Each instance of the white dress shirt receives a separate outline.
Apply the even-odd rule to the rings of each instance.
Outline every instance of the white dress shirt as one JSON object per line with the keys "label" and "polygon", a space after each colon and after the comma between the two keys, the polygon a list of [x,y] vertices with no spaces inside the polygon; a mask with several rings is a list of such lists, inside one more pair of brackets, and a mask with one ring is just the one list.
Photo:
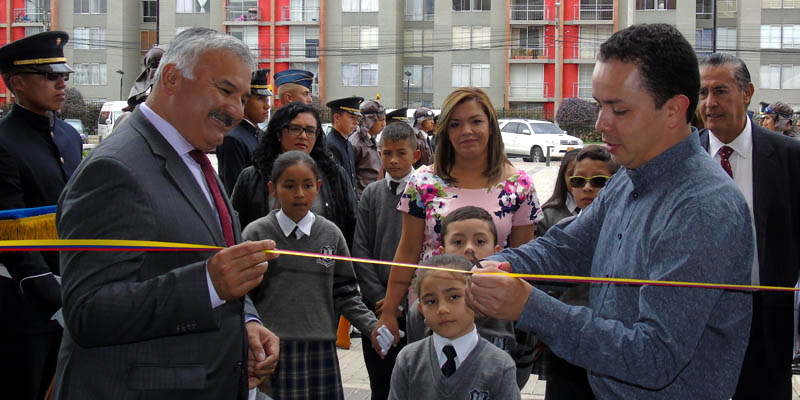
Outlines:
{"label": "white dress shirt", "polygon": [[405,176],[399,180],[394,179],[387,172],[387,177],[386,181],[387,187],[391,188],[390,182],[399,182],[395,195],[399,195],[403,193],[411,177],[414,174],[415,170],[412,166],[409,173]]}
{"label": "white dress shirt", "polygon": [[[729,158],[734,181],[744,196],[748,205],[750,211],[754,242],[755,244],[755,224],[753,208],[753,152],[752,127],[750,119],[746,117],[746,123],[744,129],[740,133],[732,142],[727,144],[733,151]],[[714,133],[709,130],[709,153],[719,165],[721,158],[719,154],[720,147],[727,145],[717,138]],[[754,254],[753,266],[751,274],[751,284],[758,285],[760,281],[759,273],[758,254],[758,249],[754,245]]]}
{"label": "white dress shirt", "polygon": [[[191,173],[201,189],[215,214],[216,219],[219,223],[219,215],[200,165],[189,154],[194,148],[177,130],[177,129],[147,106],[145,102],[139,105],[139,107],[144,115],[149,121],[165,139],[180,157]],[[215,308],[225,303],[219,296],[214,287],[206,267],[207,282],[212,308]]]}
{"label": "white dress shirt", "polygon": [[[309,211],[300,221],[296,223],[284,213],[281,208],[276,214],[276,218],[281,229],[285,236],[289,237],[294,231],[297,239],[303,238],[303,235],[310,236],[311,232],[311,228],[315,220],[315,214]],[[298,229],[295,231],[295,227]]]}
{"label": "white dress shirt", "polygon": [[475,327],[473,324],[473,329],[468,333],[454,340],[451,340],[443,337],[434,332],[432,336],[433,338],[434,349],[438,355],[440,369],[447,360],[447,358],[442,349],[447,345],[452,345],[456,352],[455,364],[457,369],[460,367],[461,363],[465,360],[478,344],[479,338]]}

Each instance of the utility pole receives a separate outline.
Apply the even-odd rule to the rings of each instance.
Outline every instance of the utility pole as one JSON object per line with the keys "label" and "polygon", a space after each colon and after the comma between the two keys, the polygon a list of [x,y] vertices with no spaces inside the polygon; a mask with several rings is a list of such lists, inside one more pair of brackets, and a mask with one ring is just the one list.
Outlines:
{"label": "utility pole", "polygon": [[406,108],[408,108],[410,103],[410,78],[412,74],[410,71],[405,71],[404,74],[406,76],[407,86],[407,95]]}

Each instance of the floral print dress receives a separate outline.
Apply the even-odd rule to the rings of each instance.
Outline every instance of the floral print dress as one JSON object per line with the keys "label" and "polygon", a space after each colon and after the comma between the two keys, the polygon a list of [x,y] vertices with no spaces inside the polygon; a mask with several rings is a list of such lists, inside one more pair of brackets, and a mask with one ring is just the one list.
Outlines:
{"label": "floral print dress", "polygon": [[508,239],[513,226],[521,226],[532,225],[540,212],[540,204],[531,179],[524,170],[519,170],[504,181],[487,189],[465,189],[450,184],[435,174],[431,166],[423,166],[416,171],[409,181],[397,207],[400,211],[425,220],[425,231],[420,261],[424,261],[436,254],[441,243],[441,226],[444,219],[450,212],[464,206],[474,206],[484,209],[492,216],[497,229],[499,245],[503,248],[509,247]]}

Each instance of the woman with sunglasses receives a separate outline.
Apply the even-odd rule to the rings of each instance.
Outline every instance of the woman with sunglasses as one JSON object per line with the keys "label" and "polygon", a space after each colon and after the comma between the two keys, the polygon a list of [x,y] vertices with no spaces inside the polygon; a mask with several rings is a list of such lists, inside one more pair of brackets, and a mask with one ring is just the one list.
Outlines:
{"label": "woman with sunglasses", "polygon": [[238,212],[242,229],[251,222],[266,215],[272,210],[280,207],[276,199],[270,198],[267,186],[274,162],[280,154],[292,150],[299,150],[311,156],[317,164],[322,182],[320,193],[316,198],[312,207],[313,212],[330,220],[341,230],[350,245],[355,224],[357,206],[354,190],[342,167],[335,163],[326,145],[325,137],[322,131],[319,114],[313,106],[298,102],[293,102],[277,110],[270,119],[265,133],[253,155],[253,165],[244,169],[238,178],[231,196],[232,207]]}
{"label": "woman with sunglasses", "polygon": [[[567,180],[569,190],[579,211],[586,209],[594,200],[613,174],[618,170],[619,166],[612,161],[610,153],[602,145],[587,145],[576,155],[572,174]],[[582,368],[568,363],[554,354],[546,347],[541,358],[546,370],[546,400],[573,399],[595,399],[589,384],[586,371]],[[577,285],[565,285],[565,290],[548,292],[569,305],[588,305],[589,291],[589,284],[579,284]]]}

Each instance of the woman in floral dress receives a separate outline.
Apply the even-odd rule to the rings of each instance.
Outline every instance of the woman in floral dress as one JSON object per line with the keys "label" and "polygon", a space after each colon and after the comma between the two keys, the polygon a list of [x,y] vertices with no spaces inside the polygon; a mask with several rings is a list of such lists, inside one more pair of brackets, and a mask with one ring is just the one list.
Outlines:
{"label": "woman in floral dress", "polygon": [[[423,262],[436,253],[441,245],[441,222],[449,212],[467,205],[481,207],[492,215],[497,229],[499,246],[516,247],[533,239],[534,220],[539,211],[539,203],[532,181],[525,171],[515,169],[506,157],[496,115],[488,97],[482,90],[473,88],[458,88],[445,99],[437,130],[438,143],[433,166],[421,166],[411,178],[397,208],[403,212],[402,233],[394,261],[415,264]],[[408,268],[392,267],[386,295],[383,304],[378,326],[386,325],[397,338],[397,318],[402,315],[398,308],[403,300],[415,271]]]}

